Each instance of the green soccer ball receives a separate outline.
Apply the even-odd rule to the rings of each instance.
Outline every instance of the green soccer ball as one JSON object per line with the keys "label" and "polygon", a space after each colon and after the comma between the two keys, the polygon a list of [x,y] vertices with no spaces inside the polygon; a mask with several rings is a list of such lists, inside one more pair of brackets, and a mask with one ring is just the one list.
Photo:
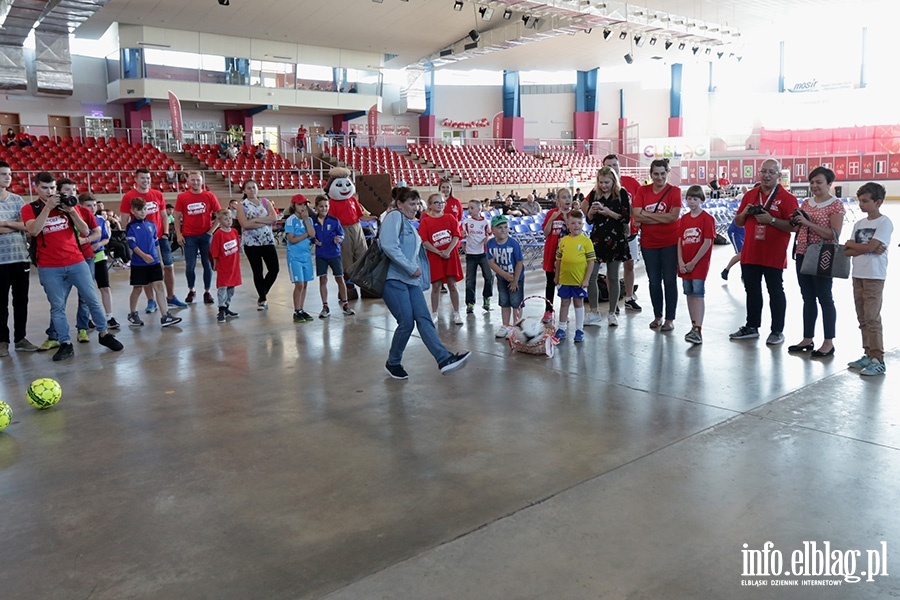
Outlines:
{"label": "green soccer ball", "polygon": [[10,423],[13,415],[11,407],[6,403],[0,400],[0,431],[4,430]]}
{"label": "green soccer ball", "polygon": [[33,382],[27,390],[26,397],[29,403],[39,410],[47,409],[58,403],[62,395],[62,390],[60,385],[56,380],[49,378],[41,378]]}

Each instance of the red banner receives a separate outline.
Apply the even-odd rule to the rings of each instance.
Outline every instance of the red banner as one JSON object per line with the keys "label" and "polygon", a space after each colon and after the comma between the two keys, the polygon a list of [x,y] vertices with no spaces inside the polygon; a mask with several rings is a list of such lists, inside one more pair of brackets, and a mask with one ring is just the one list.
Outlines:
{"label": "red banner", "polygon": [[493,133],[492,135],[495,140],[495,145],[503,146],[502,139],[503,123],[503,112],[496,113],[492,119],[492,125]]}
{"label": "red banner", "polygon": [[378,114],[377,103],[369,109],[367,116],[367,122],[370,141],[369,142],[370,146],[375,146],[375,141],[374,136],[377,135],[378,129]]}
{"label": "red banner", "polygon": [[170,116],[172,124],[173,134],[175,138],[179,143],[183,143],[183,128],[182,111],[180,101],[170,89],[168,92]]}

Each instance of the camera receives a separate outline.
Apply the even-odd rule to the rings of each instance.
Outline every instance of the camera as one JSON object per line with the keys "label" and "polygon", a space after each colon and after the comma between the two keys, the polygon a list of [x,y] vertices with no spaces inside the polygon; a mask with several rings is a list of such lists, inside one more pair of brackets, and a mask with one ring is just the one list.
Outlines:
{"label": "camera", "polygon": [[761,205],[752,205],[748,207],[747,211],[749,215],[754,216],[762,214],[768,211]]}
{"label": "camera", "polygon": [[796,227],[800,225],[798,217],[802,217],[809,220],[809,216],[801,209],[797,208],[790,218],[790,224],[792,227]]}
{"label": "camera", "polygon": [[75,207],[78,203],[77,197],[65,194],[59,194],[59,204],[69,207]]}

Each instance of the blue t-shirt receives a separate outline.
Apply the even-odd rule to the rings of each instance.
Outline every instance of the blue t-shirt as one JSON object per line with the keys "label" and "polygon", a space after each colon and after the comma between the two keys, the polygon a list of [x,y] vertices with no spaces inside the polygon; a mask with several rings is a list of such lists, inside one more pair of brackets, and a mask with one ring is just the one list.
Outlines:
{"label": "blue t-shirt", "polygon": [[[297,243],[291,243],[288,239],[287,246],[287,256],[289,260],[311,260],[311,243],[308,237]],[[296,215],[291,215],[286,221],[284,229],[286,234],[291,234],[298,237],[307,233],[305,221],[301,219]]]}
{"label": "blue t-shirt", "polygon": [[312,219],[316,236],[316,240],[322,244],[316,246],[316,256],[323,259],[341,257],[341,245],[335,243],[335,238],[339,237],[343,238],[344,232],[339,220],[335,217],[331,215],[326,215],[324,222],[320,223],[317,217]]}
{"label": "blue t-shirt", "polygon": [[[500,244],[493,237],[488,241],[486,246],[488,259],[493,259],[496,265],[508,273],[514,273],[517,262],[523,261],[523,254],[520,244],[510,236],[505,243]],[[520,276],[520,281],[524,280],[524,268]]]}
{"label": "blue t-shirt", "polygon": [[154,223],[144,220],[132,219],[128,224],[126,228],[126,240],[129,247],[132,251],[137,247],[143,252],[151,256],[153,260],[148,263],[137,254],[133,252],[131,262],[132,266],[148,266],[160,263],[158,248],[157,231]]}

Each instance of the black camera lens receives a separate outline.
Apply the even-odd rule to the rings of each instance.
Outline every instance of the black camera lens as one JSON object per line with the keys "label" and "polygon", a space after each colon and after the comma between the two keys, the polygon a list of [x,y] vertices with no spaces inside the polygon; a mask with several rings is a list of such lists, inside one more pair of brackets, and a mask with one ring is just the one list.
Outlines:
{"label": "black camera lens", "polygon": [[77,197],[64,194],[60,194],[59,198],[60,204],[66,206],[71,207],[75,207],[78,203]]}

